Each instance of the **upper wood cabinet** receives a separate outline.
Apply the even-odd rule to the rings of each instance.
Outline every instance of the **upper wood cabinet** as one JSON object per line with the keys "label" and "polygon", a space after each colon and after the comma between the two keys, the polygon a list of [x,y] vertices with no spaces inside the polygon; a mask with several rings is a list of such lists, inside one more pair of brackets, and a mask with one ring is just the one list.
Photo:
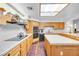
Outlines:
{"label": "upper wood cabinet", "polygon": [[53,27],[55,29],[64,29],[64,22],[42,22],[41,24],[40,22],[40,27]]}
{"label": "upper wood cabinet", "polygon": [[39,22],[31,20],[27,20],[26,25],[25,23],[25,28],[28,33],[32,33],[32,30],[34,26],[40,27],[39,26]]}
{"label": "upper wood cabinet", "polygon": [[54,23],[54,28],[57,29],[64,29],[64,22],[56,22],[58,23]]}
{"label": "upper wood cabinet", "polygon": [[39,26],[39,22],[35,21],[33,21],[32,24],[34,26]]}
{"label": "upper wood cabinet", "polygon": [[24,26],[27,33],[32,33],[32,24],[30,20],[28,20]]}
{"label": "upper wood cabinet", "polygon": [[11,21],[12,15],[6,14],[8,15],[0,15],[0,24],[7,24],[7,21]]}

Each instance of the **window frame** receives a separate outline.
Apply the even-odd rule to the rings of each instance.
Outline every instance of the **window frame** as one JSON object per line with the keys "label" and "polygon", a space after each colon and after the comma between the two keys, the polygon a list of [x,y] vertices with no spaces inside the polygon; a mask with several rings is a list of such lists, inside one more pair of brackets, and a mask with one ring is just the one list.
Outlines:
{"label": "window frame", "polygon": [[[59,13],[67,7],[70,3],[40,3],[40,5],[39,5],[39,15],[40,17],[54,17],[54,16],[57,16]],[[43,4],[68,4],[62,9],[60,11],[58,11],[58,13],[56,15],[53,16],[52,14],[51,16],[41,16],[41,13],[44,13],[44,12],[41,12],[41,5],[43,5]],[[46,13],[46,12],[45,13]]]}

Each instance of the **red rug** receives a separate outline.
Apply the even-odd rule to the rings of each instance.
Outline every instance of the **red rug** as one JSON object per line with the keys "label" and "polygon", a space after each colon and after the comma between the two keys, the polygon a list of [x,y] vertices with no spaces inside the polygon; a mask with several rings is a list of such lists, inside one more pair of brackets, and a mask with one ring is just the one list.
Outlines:
{"label": "red rug", "polygon": [[39,42],[34,44],[33,44],[28,54],[28,56],[46,56],[44,48],[44,42]]}

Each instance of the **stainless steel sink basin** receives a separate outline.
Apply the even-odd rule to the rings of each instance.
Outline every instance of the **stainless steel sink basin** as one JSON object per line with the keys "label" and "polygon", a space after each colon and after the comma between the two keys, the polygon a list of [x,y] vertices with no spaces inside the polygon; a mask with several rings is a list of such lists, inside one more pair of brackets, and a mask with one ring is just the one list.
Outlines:
{"label": "stainless steel sink basin", "polygon": [[22,37],[15,37],[5,40],[6,41],[19,41],[28,36],[27,34],[26,36]]}

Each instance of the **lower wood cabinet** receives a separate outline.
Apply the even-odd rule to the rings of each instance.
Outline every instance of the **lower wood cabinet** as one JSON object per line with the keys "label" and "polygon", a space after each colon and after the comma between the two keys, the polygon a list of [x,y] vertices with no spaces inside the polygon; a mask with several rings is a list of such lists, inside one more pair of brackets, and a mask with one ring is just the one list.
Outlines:
{"label": "lower wood cabinet", "polygon": [[51,56],[79,56],[79,51],[78,53],[79,47],[77,46],[52,46],[51,51]]}
{"label": "lower wood cabinet", "polygon": [[21,44],[21,48],[20,46],[21,52],[21,56],[26,56],[26,48],[27,50],[26,44],[26,40],[24,40]]}
{"label": "lower wood cabinet", "polygon": [[44,46],[47,56],[79,56],[79,52],[78,49],[79,51],[79,46],[77,45],[58,45],[50,44],[47,39],[46,41],[45,39]]}
{"label": "lower wood cabinet", "polygon": [[29,51],[32,45],[33,41],[33,36],[31,35],[26,41],[26,48],[27,46],[26,52],[26,56]]}
{"label": "lower wood cabinet", "polygon": [[33,39],[32,35],[27,38],[25,39],[24,37],[25,41],[24,39],[21,43],[18,44],[20,45],[18,45],[5,54],[5,56],[26,56],[30,49],[33,41]]}
{"label": "lower wood cabinet", "polygon": [[45,40],[44,45],[44,46],[47,56],[50,56],[50,46],[47,40]]}
{"label": "lower wood cabinet", "polygon": [[18,45],[12,49],[7,53],[6,52],[5,56],[20,56],[20,45]]}
{"label": "lower wood cabinet", "polygon": [[[78,46],[66,46],[68,47],[63,47],[62,51],[63,49],[63,55],[66,56],[79,56],[79,50],[78,52],[79,48]],[[61,46],[61,48],[62,48],[62,47]]]}

